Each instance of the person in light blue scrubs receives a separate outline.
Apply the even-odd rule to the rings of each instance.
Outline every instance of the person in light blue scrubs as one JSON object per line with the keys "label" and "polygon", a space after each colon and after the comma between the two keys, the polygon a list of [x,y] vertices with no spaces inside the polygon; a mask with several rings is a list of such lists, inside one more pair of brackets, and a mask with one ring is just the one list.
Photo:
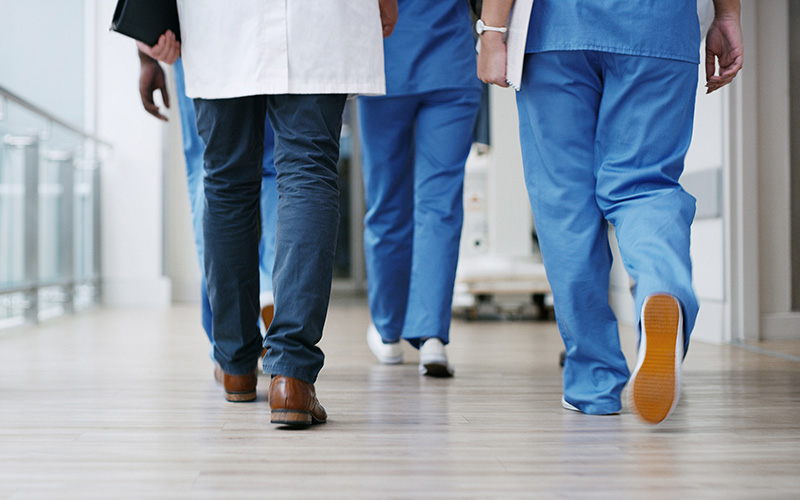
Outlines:
{"label": "person in light blue scrubs", "polygon": [[425,375],[448,377],[454,373],[446,358],[444,347],[449,341],[452,300],[463,215],[462,196],[465,163],[470,150],[482,88],[476,76],[476,59],[468,1],[461,0],[398,0],[399,18],[392,36],[384,40],[387,92],[385,96],[359,98],[358,105],[366,203],[364,238],[368,286],[368,297],[372,323],[368,331],[368,343],[380,361],[388,364],[402,362],[401,338],[420,350],[420,372]]}
{"label": "person in light blue scrubs", "polygon": [[[680,367],[698,311],[698,301],[693,290],[690,254],[690,229],[695,211],[695,200],[678,183],[691,139],[698,72],[700,37],[696,0],[678,0],[670,2],[631,2],[627,0],[534,0],[529,26],[521,87],[517,100],[525,177],[547,275],[552,288],[557,321],[566,349],[563,377],[563,407],[589,414],[614,414],[622,409],[621,393],[631,378],[631,408],[645,420],[654,424],[666,418],[676,404],[680,389]],[[608,224],[614,226],[624,266],[635,283],[633,292],[641,335],[639,358],[632,378],[621,350],[617,322],[609,303],[609,276],[612,260],[608,240]],[[741,66],[741,38],[737,1],[717,0],[717,17],[709,32],[709,49],[720,58],[721,76],[709,79],[709,92],[730,81]],[[505,48],[496,31],[484,33],[478,72],[484,81],[504,85]],[[485,0],[481,19],[488,25],[503,27],[511,1]]]}
{"label": "person in light blue scrubs", "polygon": [[[203,265],[203,213],[205,201],[203,182],[204,169],[203,161],[204,144],[197,131],[193,101],[185,95],[184,74],[181,58],[174,63],[174,69],[177,97],[181,124],[192,221],[196,247],[201,269],[201,291],[202,325],[209,340],[213,346],[212,323],[212,312],[208,296]],[[269,327],[273,314],[272,273],[274,258],[275,237],[277,213],[277,195],[276,174],[273,158],[273,132],[268,120],[265,124],[264,153],[262,168],[262,178],[260,208],[261,214],[261,238],[259,244],[259,277],[261,318],[264,328]],[[149,98],[150,102],[144,102],[147,111],[164,120],[152,102],[152,94],[158,88],[166,94],[166,88],[158,85],[149,72],[156,72],[156,77],[163,81],[163,73],[158,62],[146,55],[139,53],[142,64],[142,77],[140,85],[144,100]],[[157,72],[162,72],[159,78]]]}

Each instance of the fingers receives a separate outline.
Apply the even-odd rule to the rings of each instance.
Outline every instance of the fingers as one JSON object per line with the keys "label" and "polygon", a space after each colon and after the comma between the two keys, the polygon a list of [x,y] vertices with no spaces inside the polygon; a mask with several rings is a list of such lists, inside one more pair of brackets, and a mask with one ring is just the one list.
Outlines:
{"label": "fingers", "polygon": [[492,71],[490,72],[486,72],[478,75],[481,80],[485,83],[492,84],[502,87],[508,87],[509,85],[506,79],[505,71]]}
{"label": "fingers", "polygon": [[710,81],[716,73],[716,62],[715,55],[708,45],[706,45],[705,64],[705,72],[706,86],[708,87]]}
{"label": "fingers", "polygon": [[732,60],[727,60],[730,56],[718,57],[719,65],[719,74],[715,74],[717,60],[713,54],[707,54],[706,63],[706,74],[707,84],[706,82],[707,94],[715,91],[731,83],[741,69],[743,60],[741,54],[734,56]]}
{"label": "fingers", "polygon": [[393,31],[398,18],[398,6],[396,0],[380,0],[379,4],[382,27],[382,33],[384,38],[388,37]]}
{"label": "fingers", "polygon": [[506,79],[506,49],[505,45],[499,37],[495,40],[484,37],[479,54],[477,67],[478,71],[478,77],[485,83],[493,84],[502,87],[508,87],[509,85]]}
{"label": "fingers", "polygon": [[162,98],[163,103],[166,108],[170,108],[170,101],[169,94],[165,86],[160,89],[161,90]]}
{"label": "fingers", "polygon": [[142,67],[142,72],[140,75],[139,87],[140,97],[143,106],[148,113],[163,121],[168,121],[167,117],[161,113],[154,100],[155,91],[160,91],[165,106],[169,108],[169,97],[166,86],[166,81],[162,71],[157,62],[152,61],[152,63]]}
{"label": "fingers", "polygon": [[501,72],[497,71],[498,72],[479,74],[479,78],[485,83],[492,84],[502,87],[508,87],[509,85],[506,79],[506,76],[504,71]]}
{"label": "fingers", "polygon": [[147,54],[156,59],[169,64],[173,64],[180,55],[180,44],[177,40],[174,33],[168,30],[168,31],[161,35],[155,45],[149,48],[149,52],[142,50]]}
{"label": "fingers", "polygon": [[[163,121],[168,121],[167,117],[160,113],[159,107],[155,104],[153,97],[153,91],[144,88],[140,88],[141,101],[145,110],[150,114],[159,119]],[[162,96],[166,95],[162,91]]]}
{"label": "fingers", "polygon": [[147,112],[157,118],[163,121],[169,121],[165,115],[161,114],[159,109],[154,102],[150,101],[149,103],[144,103],[144,107]]}
{"label": "fingers", "polygon": [[[730,18],[717,18],[712,24],[706,37],[705,64],[705,72],[707,93],[713,92],[730,83],[742,68],[743,62],[743,48],[740,23],[738,17]],[[719,68],[717,73],[717,64]]]}

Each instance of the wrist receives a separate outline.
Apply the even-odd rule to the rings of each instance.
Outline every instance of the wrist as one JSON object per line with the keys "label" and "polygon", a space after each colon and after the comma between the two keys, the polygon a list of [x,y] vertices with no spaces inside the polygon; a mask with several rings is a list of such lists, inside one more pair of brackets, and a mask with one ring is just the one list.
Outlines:
{"label": "wrist", "polygon": [[738,0],[714,0],[714,6],[715,18],[721,19],[728,18],[733,18],[737,19],[741,17],[741,2]]}
{"label": "wrist", "polygon": [[140,63],[144,65],[145,64],[158,64],[158,61],[147,54],[141,51],[138,52],[139,55]]}
{"label": "wrist", "polygon": [[482,19],[478,19],[475,25],[475,30],[478,35],[481,36],[488,33],[494,33],[503,34],[507,31],[506,27],[500,24],[496,25],[486,24]]}
{"label": "wrist", "polygon": [[504,37],[504,33],[496,32],[485,32],[480,35],[481,44],[485,46],[498,46],[505,45]]}

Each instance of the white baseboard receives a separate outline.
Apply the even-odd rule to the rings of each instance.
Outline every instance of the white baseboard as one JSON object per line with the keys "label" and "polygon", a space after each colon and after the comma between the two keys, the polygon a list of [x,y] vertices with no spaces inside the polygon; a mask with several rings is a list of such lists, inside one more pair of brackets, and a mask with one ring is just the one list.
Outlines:
{"label": "white baseboard", "polygon": [[732,340],[730,336],[730,332],[725,332],[723,326],[724,325],[725,303],[718,301],[700,299],[700,307],[694,329],[691,335],[691,339],[718,345],[728,343]]}
{"label": "white baseboard", "polygon": [[173,303],[180,303],[199,304],[200,302],[201,288],[201,281],[198,279],[177,279],[173,277],[172,282],[171,299]]}
{"label": "white baseboard", "polygon": [[102,287],[102,303],[111,306],[149,306],[168,307],[171,303],[171,279],[163,276],[150,279],[135,279],[127,277],[104,277]]}
{"label": "white baseboard", "polygon": [[796,340],[800,339],[800,312],[785,312],[783,313],[763,313],[761,320],[761,340]]}

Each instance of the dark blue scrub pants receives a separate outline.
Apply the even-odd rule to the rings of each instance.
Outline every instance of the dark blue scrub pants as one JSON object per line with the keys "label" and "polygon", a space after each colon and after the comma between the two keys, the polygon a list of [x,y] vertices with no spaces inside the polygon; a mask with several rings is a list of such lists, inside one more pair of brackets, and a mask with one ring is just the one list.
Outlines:
{"label": "dark blue scrub pants", "polygon": [[258,330],[259,302],[258,264],[259,212],[265,121],[267,114],[275,132],[274,155],[279,197],[273,277],[275,316],[263,345],[269,348],[263,367],[266,374],[289,376],[314,384],[325,357],[317,345],[321,338],[329,301],[339,212],[337,166],[342,116],[346,95],[260,95],[229,99],[195,99],[198,131],[206,144],[204,185],[206,200],[204,216],[205,253],[204,259],[209,298],[213,313],[214,357],[228,374],[245,374],[251,372],[262,349],[262,340]]}
{"label": "dark blue scrub pants", "polygon": [[[176,92],[181,123],[192,223],[196,247],[201,268],[201,304],[202,324],[209,340],[213,345],[211,305],[208,298],[205,274],[203,270],[204,253],[203,232],[203,213],[205,202],[203,182],[204,173],[203,160],[204,144],[197,131],[193,100],[185,96],[184,73],[180,57],[174,65],[175,74]],[[274,247],[277,203],[276,176],[273,159],[273,140],[274,134],[268,120],[265,124],[264,149],[264,156],[262,164],[261,207],[261,238],[259,242],[259,260],[260,294],[267,297],[272,295],[272,271],[274,259]]]}
{"label": "dark blue scrub pants", "polygon": [[589,51],[567,51],[526,54],[522,86],[517,98],[525,176],[547,276],[553,292],[556,317],[567,352],[563,373],[564,399],[586,414],[608,414],[621,410],[621,393],[630,375],[620,347],[617,321],[609,304],[609,275],[612,259],[608,241],[608,223],[614,225],[623,263],[633,280],[637,319],[646,296],[665,292],[677,297],[683,308],[686,343],[696,320],[698,305],[692,286],[689,231],[695,212],[695,199],[678,184],[691,138],[698,72],[696,63]]}

